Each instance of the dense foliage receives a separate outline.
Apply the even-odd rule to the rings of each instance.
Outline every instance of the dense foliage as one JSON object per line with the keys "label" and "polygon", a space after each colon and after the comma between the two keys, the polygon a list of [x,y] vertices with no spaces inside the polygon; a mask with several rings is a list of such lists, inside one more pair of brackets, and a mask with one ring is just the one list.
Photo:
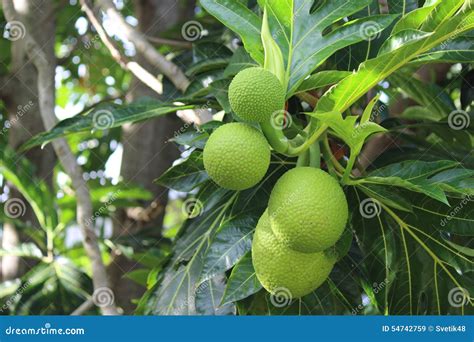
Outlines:
{"label": "dense foliage", "polygon": [[[112,153],[99,148],[118,138],[121,125],[190,109],[212,112],[215,120],[198,126],[185,124],[172,140],[183,152],[183,159],[162,175],[155,181],[187,196],[181,205],[188,219],[165,233],[166,240],[154,241],[144,235],[141,247],[130,241],[100,240],[105,255],[112,244],[129,257],[141,261],[144,268],[129,276],[148,288],[137,305],[137,314],[238,314],[242,315],[323,314],[468,314],[473,312],[474,202],[474,175],[472,109],[474,95],[468,80],[472,82],[474,54],[474,13],[471,0],[388,1],[388,8],[381,8],[376,1],[238,0],[201,0],[197,20],[201,30],[190,51],[175,54],[192,82],[184,94],[170,90],[160,101],[147,99],[129,104],[106,102],[59,123],[55,128],[31,139],[23,147],[23,151],[66,136],[73,147],[94,137],[98,144],[91,150],[76,150],[78,156],[88,154],[86,168],[94,169],[94,153]],[[276,298],[265,291],[255,276],[250,252],[255,225],[267,206],[269,195],[279,176],[299,163],[322,167],[339,180],[349,201],[350,217],[343,236],[336,245],[338,260],[327,282],[311,294],[300,299]],[[2,285],[0,295],[7,301],[15,292],[20,293],[9,308],[14,313],[70,313],[90,293],[91,281],[82,247],[67,249],[64,243],[66,228],[75,224],[74,197],[66,194],[60,199],[38,180],[32,181],[31,166],[25,162],[21,169],[12,169],[13,152],[7,151],[0,162],[1,174],[19,189],[34,209],[42,230],[23,229],[33,239],[14,251],[1,251],[39,260],[37,265],[21,279]],[[276,74],[286,89],[286,108],[259,126],[273,148],[270,168],[262,182],[245,191],[232,191],[217,187],[204,170],[202,151],[210,134],[223,123],[240,121],[231,109],[227,87],[238,72],[258,65]],[[150,199],[147,191],[134,186],[92,180],[94,205],[100,216],[110,216],[109,208],[133,206],[139,200]],[[438,85],[433,74],[426,83],[417,71],[424,69],[435,73],[435,65],[450,65],[446,78]],[[97,125],[97,112],[111,114],[105,130]],[[99,61],[110,58],[102,46],[92,55]],[[396,114],[393,108],[402,100],[411,103]],[[118,67],[113,77],[118,81],[127,78]],[[44,311],[45,300],[54,304]],[[371,156],[369,146],[379,152]],[[28,281],[26,290],[18,291]],[[2,221],[11,219],[0,215]]]}

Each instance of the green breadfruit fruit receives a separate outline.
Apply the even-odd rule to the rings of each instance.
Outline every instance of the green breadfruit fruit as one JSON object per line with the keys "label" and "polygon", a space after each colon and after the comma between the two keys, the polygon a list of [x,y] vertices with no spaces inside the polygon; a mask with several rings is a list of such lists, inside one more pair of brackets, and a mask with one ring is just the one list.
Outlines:
{"label": "green breadfruit fruit", "polygon": [[289,247],[297,251],[309,253],[322,251],[334,245],[343,233],[348,217],[348,205],[343,190],[335,179],[322,170],[309,167],[299,167],[286,172],[277,182],[270,196],[268,208],[273,231],[279,240]]}
{"label": "green breadfruit fruit", "polygon": [[252,245],[252,260],[256,273],[256,275],[260,282],[267,291],[275,295],[283,294],[292,298],[298,298],[306,295],[310,293],[320,286],[328,277],[336,261],[334,257],[324,252],[310,253],[302,253],[291,249],[284,245],[277,239],[272,230],[267,210],[259,220],[255,232]]}
{"label": "green breadfruit fruit", "polygon": [[277,77],[270,72],[260,67],[254,67],[243,70],[236,75],[230,85],[229,90],[229,100],[232,108],[239,118],[245,121],[252,122],[262,122],[270,120],[273,113],[277,113],[284,109],[285,97],[285,90]]}
{"label": "green breadfruit fruit", "polygon": [[222,126],[212,133],[204,149],[203,158],[205,168],[211,179],[217,183],[221,187],[232,190],[243,190],[253,186],[263,179],[269,167],[271,154],[269,146],[266,140],[261,132],[252,126],[242,123],[229,123]]}

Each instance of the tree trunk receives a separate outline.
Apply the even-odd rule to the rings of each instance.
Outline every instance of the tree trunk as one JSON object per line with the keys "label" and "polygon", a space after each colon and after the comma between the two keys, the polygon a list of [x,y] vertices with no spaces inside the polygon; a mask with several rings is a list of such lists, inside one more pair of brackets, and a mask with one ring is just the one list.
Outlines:
{"label": "tree trunk", "polygon": [[[144,207],[151,207],[151,213],[145,220],[138,220],[124,212],[120,212],[114,221],[114,237],[125,237],[132,236],[139,231],[146,230],[157,238],[157,242],[160,238],[164,212],[167,203],[168,191],[152,182],[173,164],[171,163],[179,156],[178,149],[173,144],[167,142],[182,125],[179,119],[172,114],[164,117],[138,124],[123,126],[123,137],[122,141],[124,149],[121,172],[124,182],[141,185],[153,193],[154,200],[143,204]],[[163,0],[136,0],[135,5],[136,16],[139,22],[139,30],[149,36],[159,37],[166,30],[192,17],[196,1]],[[115,285],[114,291],[119,305],[128,313],[132,312],[135,306],[131,303],[132,299],[140,298],[145,289],[129,279],[123,278],[124,274],[140,267],[139,263],[132,261],[121,255],[115,255],[111,267],[112,280]],[[135,79],[132,83],[129,100],[136,100],[143,97],[157,97],[156,93]],[[139,56],[137,60],[141,65],[154,74],[157,73],[145,59]]]}
{"label": "tree trunk", "polygon": [[[37,83],[37,71],[28,58],[24,39],[19,39],[12,42],[11,52],[12,56],[9,75],[5,77],[6,81],[1,91],[2,99],[6,106],[11,127],[8,131],[8,142],[10,147],[15,150],[34,135],[44,131],[44,127],[39,110]],[[25,24],[26,34],[32,34],[41,42],[42,46],[54,44],[54,24],[49,18],[51,13],[45,10],[47,0],[33,0],[22,2],[22,6],[17,10],[22,12],[27,20]],[[24,154],[35,167],[35,176],[44,180],[51,185],[55,158],[53,148],[49,146],[43,150],[39,148],[32,149]],[[6,280],[18,277],[31,266],[27,261],[15,256],[3,256],[2,261],[2,279]],[[27,238],[20,235],[13,224],[5,223],[2,241],[2,247],[7,249],[15,246]],[[26,222],[31,222],[31,226],[37,226],[37,221],[31,208],[26,205],[27,209],[21,219]],[[9,198],[19,198],[26,204],[25,200],[16,190],[12,190]]]}

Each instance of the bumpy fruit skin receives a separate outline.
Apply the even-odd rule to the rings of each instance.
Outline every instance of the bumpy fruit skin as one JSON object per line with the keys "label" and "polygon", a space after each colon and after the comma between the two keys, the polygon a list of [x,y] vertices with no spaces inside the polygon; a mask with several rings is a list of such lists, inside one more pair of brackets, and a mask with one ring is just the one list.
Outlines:
{"label": "bumpy fruit skin", "polygon": [[308,253],[322,251],[334,245],[343,233],[348,217],[348,205],[343,190],[335,179],[322,170],[308,167],[298,167],[287,172],[278,180],[270,196],[268,208],[273,231],[279,240],[289,247],[297,251]]}
{"label": "bumpy fruit skin", "polygon": [[243,123],[229,123],[222,126],[212,133],[208,141],[205,146],[203,154],[204,166],[211,179],[217,183],[221,187],[232,190],[243,190],[251,187],[257,184],[265,175],[269,167],[271,154],[269,146],[262,133],[253,127]]}
{"label": "bumpy fruit skin", "polygon": [[292,298],[298,298],[310,293],[320,286],[328,277],[335,263],[335,258],[322,252],[312,253],[303,253],[295,251],[282,244],[276,237],[273,232],[269,220],[268,211],[266,211],[259,220],[254,236],[252,246],[252,259],[257,277],[265,289],[271,293],[281,292],[285,294],[290,293]]}
{"label": "bumpy fruit skin", "polygon": [[277,77],[270,72],[260,67],[255,67],[246,69],[238,73],[234,78],[229,88],[229,98],[232,109],[242,120],[250,122],[262,122],[270,120],[273,113],[284,109],[285,95],[285,90]]}

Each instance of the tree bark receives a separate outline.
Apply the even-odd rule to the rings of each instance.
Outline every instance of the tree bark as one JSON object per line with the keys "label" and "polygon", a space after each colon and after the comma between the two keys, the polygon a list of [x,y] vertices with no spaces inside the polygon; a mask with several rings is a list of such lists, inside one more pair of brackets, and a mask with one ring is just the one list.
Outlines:
{"label": "tree bark", "polygon": [[[169,168],[179,155],[178,150],[173,144],[166,141],[183,125],[175,115],[169,115],[164,117],[152,120],[139,124],[128,125],[123,128],[123,137],[122,141],[124,148],[121,172],[124,181],[141,185],[153,193],[154,201],[142,205],[147,208],[151,204],[156,206],[155,215],[151,215],[150,219],[143,221],[138,221],[123,211],[117,215],[114,226],[115,237],[133,235],[138,231],[147,230],[160,239],[163,219],[163,213],[167,203],[168,191],[152,182]],[[134,2],[136,15],[139,22],[139,29],[145,36],[160,36],[162,32],[192,17],[196,1],[164,0],[138,0]],[[134,309],[131,299],[139,298],[145,289],[122,275],[139,267],[139,263],[129,260],[121,255],[115,255],[114,261],[111,265],[115,291],[121,307],[130,314]],[[157,98],[157,94],[136,79],[132,83],[129,100],[135,100],[145,96]],[[143,56],[139,55],[137,59],[140,65],[153,73],[160,72]]]}
{"label": "tree bark", "polygon": [[[77,202],[77,220],[83,235],[83,246],[91,262],[94,291],[101,291],[105,288],[110,288],[109,282],[96,236],[90,219],[93,215],[92,204],[88,187],[83,177],[83,172],[69,146],[63,137],[52,142],[53,148],[65,171],[71,179],[72,184],[76,194]],[[48,14],[49,18],[40,24],[45,25],[52,25],[52,35],[48,36],[44,44],[37,40],[34,35],[26,33],[24,37],[27,54],[37,71],[37,82],[39,110],[45,128],[49,130],[58,122],[55,113],[55,76],[56,60],[54,49],[55,35],[53,3],[47,0],[37,0],[33,5]],[[36,22],[37,18],[25,16],[24,9],[26,2],[14,0],[3,0],[3,10],[8,21],[22,21],[26,28],[31,31],[30,22]],[[101,308],[102,314],[111,315],[119,314],[114,303],[108,303]]]}
{"label": "tree bark", "polygon": [[[0,96],[6,107],[11,127],[8,131],[8,146],[15,150],[33,136],[45,130],[39,110],[37,83],[37,73],[35,68],[28,58],[26,45],[24,39],[12,41],[11,50],[11,63],[8,75],[3,76],[0,92]],[[25,2],[22,9],[24,17],[28,19],[31,29],[27,33],[33,35],[40,44],[46,44],[48,39],[54,35],[54,25],[47,21],[47,12],[40,10],[42,4],[36,4],[40,1]],[[43,150],[39,148],[31,149],[23,155],[35,166],[35,176],[45,181],[51,186],[55,157],[52,147],[48,146]],[[32,265],[30,261],[14,256],[3,256],[2,261],[2,280],[12,279],[22,275]],[[27,237],[18,233],[14,225],[10,223],[5,223],[2,241],[2,248],[8,249],[16,246]],[[25,222],[30,222],[33,227],[38,225],[32,209],[27,205],[25,214],[20,218]],[[26,201],[17,190],[11,189],[11,198],[20,198],[26,205]]]}

